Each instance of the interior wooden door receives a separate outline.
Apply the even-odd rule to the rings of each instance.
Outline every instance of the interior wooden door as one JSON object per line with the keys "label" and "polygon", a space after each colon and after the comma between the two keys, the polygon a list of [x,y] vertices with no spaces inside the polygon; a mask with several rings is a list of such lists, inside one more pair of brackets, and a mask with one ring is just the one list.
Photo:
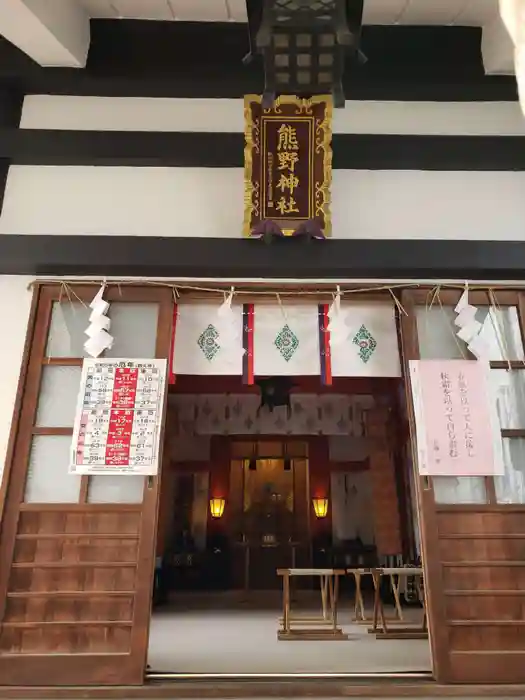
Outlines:
{"label": "interior wooden door", "polygon": [[[490,349],[491,383],[497,405],[504,451],[505,473],[504,477],[418,478],[418,483],[425,579],[434,669],[437,681],[455,683],[525,683],[525,361],[523,334],[523,298],[512,292],[485,293],[472,291],[469,301],[479,308],[477,317],[483,324],[483,333]],[[402,320],[404,359],[472,359],[463,343],[457,338],[454,323],[454,308],[462,292],[435,291],[431,293],[409,292],[403,298],[403,305],[408,314]]]}
{"label": "interior wooden door", "polygon": [[[10,685],[142,684],[145,673],[154,566],[159,477],[125,476],[80,477],[68,475],[68,463],[89,310],[87,305],[97,291],[98,286],[49,286],[40,287],[36,320],[13,459],[10,470],[0,544],[0,683]],[[106,291],[115,342],[107,356],[133,358],[168,358],[172,319],[172,294],[169,288],[108,287]]]}

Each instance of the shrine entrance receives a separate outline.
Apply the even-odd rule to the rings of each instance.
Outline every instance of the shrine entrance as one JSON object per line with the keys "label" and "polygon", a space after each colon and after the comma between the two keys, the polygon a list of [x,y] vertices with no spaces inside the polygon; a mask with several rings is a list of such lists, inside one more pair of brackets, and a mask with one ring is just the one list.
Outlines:
{"label": "shrine entrance", "polygon": [[[169,286],[109,285],[105,290],[115,343],[104,355],[110,358],[173,358],[172,349],[184,365],[170,364],[176,379],[168,388],[160,475],[68,474],[90,302],[100,286],[75,284],[74,293],[64,296],[58,284],[36,286],[34,313],[6,477],[0,540],[0,677],[5,685],[140,685],[152,674],[304,674],[433,674],[441,682],[523,682],[520,590],[523,505],[519,376],[525,357],[522,330],[523,298],[518,291],[471,292],[490,354],[490,377],[503,446],[504,473],[496,477],[416,476],[408,440],[414,433],[400,362],[392,369],[392,348],[397,348],[397,325],[384,322],[387,317],[397,319],[389,298],[348,305],[347,318],[367,328],[368,335],[331,354],[331,369],[321,342],[310,344],[323,312],[285,307],[287,323],[296,339],[281,334],[280,359],[269,361],[276,329],[284,324],[279,304],[259,314],[260,335],[242,336],[258,313],[242,308],[235,323],[250,352],[228,354],[223,363],[217,347],[231,348],[237,335],[217,322],[219,303],[211,304],[215,327],[201,342],[207,353],[195,353],[211,310],[178,309],[177,340],[173,343],[173,289]],[[399,315],[404,359],[455,359],[467,352],[451,329],[460,292],[442,292],[440,306],[429,309],[420,290],[400,296],[404,313]],[[338,640],[304,639],[292,645],[280,635],[289,620],[279,585],[287,576],[291,582],[291,614],[328,612],[315,577],[339,578]],[[286,405],[262,406],[257,377],[291,376],[293,384]],[[426,638],[408,639],[403,626],[425,637],[424,612],[428,613],[432,662]],[[194,338],[182,343],[185,322]],[[166,562],[174,578],[164,577]]]}
{"label": "shrine entrance", "polygon": [[[157,547],[157,585],[150,631],[148,678],[176,678],[183,674],[252,674],[256,676],[314,673],[389,675],[418,674],[431,677],[431,661],[420,588],[422,573],[417,545],[417,515],[405,446],[388,442],[402,420],[399,379],[334,378],[333,387],[324,388],[315,377],[295,376],[289,411],[284,407],[258,410],[261,399],[257,386],[243,385],[241,377],[180,375],[170,390],[166,435],[166,461],[161,495]],[[321,612],[330,618],[330,595],[323,600],[320,572],[338,570],[337,627],[345,637],[337,644],[316,634],[293,645],[281,640],[284,572],[290,572],[292,630],[294,616],[318,619]],[[376,635],[368,632],[373,626],[376,582],[380,592]],[[384,613],[389,636],[380,639]],[[399,555],[383,555],[384,549],[399,548]],[[302,637],[309,628],[300,622]]]}

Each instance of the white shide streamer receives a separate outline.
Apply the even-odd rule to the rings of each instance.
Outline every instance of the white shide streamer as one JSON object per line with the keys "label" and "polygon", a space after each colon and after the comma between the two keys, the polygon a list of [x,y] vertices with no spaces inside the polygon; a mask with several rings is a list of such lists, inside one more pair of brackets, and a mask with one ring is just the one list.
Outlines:
{"label": "white shide streamer", "polygon": [[341,293],[340,288],[338,285],[336,295],[334,296],[334,300],[329,309],[328,314],[329,322],[327,330],[330,334],[330,342],[331,346],[343,345],[348,338],[350,331],[346,324],[344,317],[341,313]]}
{"label": "white shide streamer", "polygon": [[484,356],[485,345],[480,336],[482,325],[476,318],[477,308],[469,303],[468,288],[466,288],[455,308],[455,313],[458,314],[454,322],[459,329],[456,334],[459,339],[466,343],[469,351],[478,359]]}
{"label": "white shide streamer", "polygon": [[229,351],[233,356],[238,355],[242,358],[245,352],[242,346],[242,339],[241,330],[237,321],[237,315],[232,308],[232,304],[234,295],[234,288],[232,287],[229,293],[224,295],[224,300],[217,310],[217,317],[215,324],[221,339],[221,345]]}
{"label": "white shide streamer", "polygon": [[89,355],[95,358],[100,356],[104,350],[110,349],[113,345],[114,339],[109,333],[111,322],[106,315],[109,308],[109,303],[103,299],[106,284],[103,284],[89,305],[92,310],[89,319],[89,325],[85,332],[88,338],[84,344],[84,348]]}

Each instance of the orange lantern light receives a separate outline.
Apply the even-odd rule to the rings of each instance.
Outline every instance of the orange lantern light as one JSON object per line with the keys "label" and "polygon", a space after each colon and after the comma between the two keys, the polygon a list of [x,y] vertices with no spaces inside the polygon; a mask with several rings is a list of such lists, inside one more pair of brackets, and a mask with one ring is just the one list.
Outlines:
{"label": "orange lantern light", "polygon": [[225,499],[220,497],[210,498],[210,511],[212,518],[218,519],[222,517],[224,512],[225,504]]}
{"label": "orange lantern light", "polygon": [[326,518],[328,511],[328,505],[329,503],[328,498],[321,498],[317,497],[312,499],[313,506],[315,514],[317,518]]}

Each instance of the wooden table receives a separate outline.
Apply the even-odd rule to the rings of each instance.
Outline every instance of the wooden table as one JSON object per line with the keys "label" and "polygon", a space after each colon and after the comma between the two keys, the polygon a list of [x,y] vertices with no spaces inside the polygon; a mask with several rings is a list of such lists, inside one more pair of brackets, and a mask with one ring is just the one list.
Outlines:
{"label": "wooden table", "polygon": [[[362,591],[362,580],[365,575],[371,575],[375,592],[378,582],[377,577],[373,576],[374,569],[370,568],[349,568],[346,572],[354,577],[355,585],[355,594],[354,617],[353,622],[360,624],[369,624],[373,622],[373,617],[366,617],[364,602]],[[395,602],[395,616],[387,619],[393,624],[398,624],[403,621],[403,612],[399,594],[400,581],[395,582],[395,577],[391,575],[390,580]]]}
{"label": "wooden table", "polygon": [[[376,634],[376,638],[403,639],[419,639],[428,637],[427,619],[423,586],[423,569],[415,567],[385,567],[370,569],[374,582],[374,600],[373,623],[369,633]],[[380,591],[381,576],[390,576],[397,610],[401,607],[399,592],[401,578],[415,576],[419,579],[418,587],[419,595],[423,608],[423,617],[421,625],[402,628],[397,627],[393,630],[389,630]]]}
{"label": "wooden table", "polygon": [[[303,569],[291,568],[289,569],[278,569],[277,574],[283,578],[283,614],[277,636],[279,640],[346,640],[348,637],[337,624],[337,606],[339,583],[339,577],[346,574],[345,570],[333,569]],[[303,576],[315,577],[319,578],[321,597],[321,616],[292,616],[290,600],[290,578]]]}

